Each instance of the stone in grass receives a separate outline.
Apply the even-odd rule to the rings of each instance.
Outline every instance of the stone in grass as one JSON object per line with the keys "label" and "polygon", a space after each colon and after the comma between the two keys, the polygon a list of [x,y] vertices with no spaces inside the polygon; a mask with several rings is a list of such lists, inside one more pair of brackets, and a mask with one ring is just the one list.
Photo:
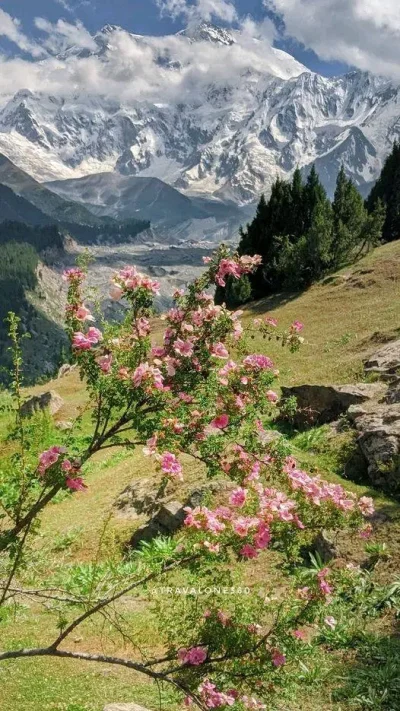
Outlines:
{"label": "stone in grass", "polygon": [[31,417],[37,412],[48,410],[52,416],[54,415],[63,407],[64,403],[63,399],[54,391],[49,391],[32,397],[22,404],[21,409],[21,417]]}
{"label": "stone in grass", "polygon": [[105,706],[103,711],[149,711],[149,710],[135,703],[113,703]]}

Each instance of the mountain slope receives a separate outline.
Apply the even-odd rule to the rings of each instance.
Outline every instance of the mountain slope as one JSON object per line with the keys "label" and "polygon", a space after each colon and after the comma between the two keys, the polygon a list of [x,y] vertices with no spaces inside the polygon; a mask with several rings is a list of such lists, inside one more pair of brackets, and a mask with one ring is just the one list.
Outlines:
{"label": "mountain slope", "polygon": [[51,219],[41,211],[25,199],[15,194],[9,187],[0,184],[0,222],[22,222],[31,226],[47,226],[52,223]]}

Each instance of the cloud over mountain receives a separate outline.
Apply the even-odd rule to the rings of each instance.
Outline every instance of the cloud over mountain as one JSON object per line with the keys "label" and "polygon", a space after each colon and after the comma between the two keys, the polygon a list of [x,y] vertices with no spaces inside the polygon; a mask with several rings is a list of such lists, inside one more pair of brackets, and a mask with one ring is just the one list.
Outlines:
{"label": "cloud over mountain", "polygon": [[391,77],[400,80],[400,23],[399,0],[263,0],[266,8],[280,14],[285,24],[287,35],[295,38],[306,47],[312,49],[322,58],[328,60],[339,60],[355,67]]}

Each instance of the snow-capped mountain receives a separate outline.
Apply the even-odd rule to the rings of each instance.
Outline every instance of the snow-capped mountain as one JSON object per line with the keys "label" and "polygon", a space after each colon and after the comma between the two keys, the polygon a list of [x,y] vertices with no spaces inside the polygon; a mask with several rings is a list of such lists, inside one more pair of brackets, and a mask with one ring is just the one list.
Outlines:
{"label": "snow-capped mountain", "polygon": [[[39,181],[59,180],[115,170],[125,176],[158,177],[186,194],[232,201],[238,204],[252,203],[279,176],[288,177],[297,165],[305,169],[315,162],[330,193],[341,162],[362,191],[366,192],[376,178],[394,139],[400,137],[400,88],[388,80],[357,71],[339,77],[327,78],[311,72],[285,52],[273,48],[264,40],[203,23],[167,39],[164,47],[160,41],[127,33],[117,27],[108,26],[94,36],[93,49],[70,47],[57,60],[66,64],[90,57],[113,68],[122,41],[152,53],[157,65],[171,84],[182,87],[181,92],[166,92],[160,99],[124,96],[120,99],[74,91],[53,95],[25,90],[0,102],[0,152]],[[222,65],[230,55],[226,53],[237,45],[240,51],[231,57],[236,59],[247,51],[253,62],[251,67],[244,61],[238,64],[238,69],[224,75],[222,66],[217,80],[204,75],[199,58],[205,52],[221,53]]]}

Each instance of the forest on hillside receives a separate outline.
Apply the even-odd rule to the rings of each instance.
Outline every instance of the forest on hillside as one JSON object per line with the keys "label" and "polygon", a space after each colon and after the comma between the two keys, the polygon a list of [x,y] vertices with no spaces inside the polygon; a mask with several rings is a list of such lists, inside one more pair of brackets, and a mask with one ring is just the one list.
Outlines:
{"label": "forest on hillside", "polygon": [[337,177],[334,199],[330,202],[314,165],[305,181],[300,170],[296,170],[291,181],[278,179],[274,182],[269,200],[262,195],[253,221],[240,233],[239,254],[252,256],[259,253],[262,257],[262,263],[254,274],[243,276],[239,281],[229,278],[226,287],[217,287],[216,300],[219,304],[225,302],[233,308],[252,299],[258,299],[270,294],[286,290],[301,290],[333,271],[356,261],[367,252],[382,243],[400,238],[400,144],[395,142],[391,153],[386,160],[379,178],[365,203],[351,179],[347,178],[343,165]]}

